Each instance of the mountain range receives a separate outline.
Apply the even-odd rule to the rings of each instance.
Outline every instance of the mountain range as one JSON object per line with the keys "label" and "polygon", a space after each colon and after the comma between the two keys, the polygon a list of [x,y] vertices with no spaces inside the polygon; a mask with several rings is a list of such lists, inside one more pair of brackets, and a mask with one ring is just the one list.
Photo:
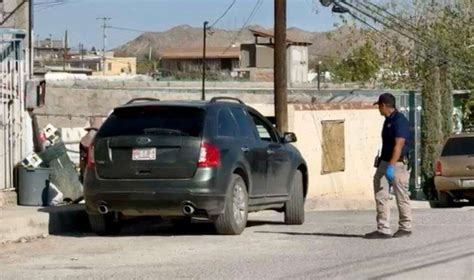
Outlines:
{"label": "mountain range", "polygon": [[[139,59],[143,59],[148,56],[151,50],[153,57],[158,57],[159,53],[165,49],[171,48],[190,47],[202,47],[203,33],[202,28],[185,25],[180,25],[163,32],[150,32],[144,33],[114,50],[118,56],[135,56]],[[293,27],[288,29],[287,34],[288,38],[302,40],[312,43],[309,47],[310,60],[323,60],[326,58],[338,58],[345,57],[350,51],[353,46],[361,43],[364,39],[364,35],[359,29],[348,26],[343,26],[327,32],[312,32]],[[207,43],[209,47],[225,47],[242,44],[255,41],[249,29],[257,30],[272,31],[261,26],[255,25],[239,30],[210,29]]]}

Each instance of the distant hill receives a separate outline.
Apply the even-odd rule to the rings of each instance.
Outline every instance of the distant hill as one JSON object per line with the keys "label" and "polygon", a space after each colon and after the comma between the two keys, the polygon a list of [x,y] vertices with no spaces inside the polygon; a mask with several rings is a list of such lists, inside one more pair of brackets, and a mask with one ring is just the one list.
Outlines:
{"label": "distant hill", "polygon": [[[121,46],[115,49],[117,55],[137,56],[140,59],[148,56],[151,46],[153,55],[156,56],[160,51],[168,48],[189,47],[202,47],[202,28],[194,27],[187,25],[180,25],[164,32],[148,32],[143,34]],[[311,32],[292,27],[288,29],[288,37],[291,38],[309,41],[313,44],[309,47],[310,59],[323,59],[329,57],[345,57],[349,52],[353,44],[357,45],[364,40],[363,34],[355,28],[346,26],[327,32]],[[253,37],[249,29],[269,30],[259,26],[250,26],[242,31],[233,30],[213,29],[208,41],[208,45],[212,47],[225,47],[234,44],[253,42]]]}

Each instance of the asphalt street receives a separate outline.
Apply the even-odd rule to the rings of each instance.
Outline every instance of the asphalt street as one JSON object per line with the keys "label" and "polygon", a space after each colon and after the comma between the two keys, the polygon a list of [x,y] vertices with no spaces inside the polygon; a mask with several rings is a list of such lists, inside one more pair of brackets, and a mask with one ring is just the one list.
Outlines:
{"label": "asphalt street", "polygon": [[[175,279],[179,278],[210,279],[464,279],[469,280],[474,279],[474,208],[436,209],[414,210],[415,230],[410,238],[382,240],[365,240],[361,235],[375,229],[375,211],[353,211],[307,212],[306,223],[301,226],[289,226],[282,224],[282,214],[267,212],[252,215],[247,229],[241,236],[220,236],[215,234],[211,225],[202,223],[196,224],[187,229],[176,229],[168,223],[154,220],[128,221],[120,235],[111,237],[98,237],[86,230],[23,243],[0,245],[0,279]],[[392,228],[396,231],[396,217],[392,217]]]}

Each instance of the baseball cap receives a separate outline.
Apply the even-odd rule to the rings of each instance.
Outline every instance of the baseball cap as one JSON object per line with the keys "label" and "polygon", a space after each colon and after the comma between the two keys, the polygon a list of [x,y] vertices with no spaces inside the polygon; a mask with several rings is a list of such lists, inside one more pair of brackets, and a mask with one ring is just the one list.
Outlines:
{"label": "baseball cap", "polygon": [[392,94],[388,93],[384,93],[380,95],[377,102],[376,102],[372,105],[384,104],[389,105],[393,105],[394,108],[396,105],[396,100],[394,96]]}

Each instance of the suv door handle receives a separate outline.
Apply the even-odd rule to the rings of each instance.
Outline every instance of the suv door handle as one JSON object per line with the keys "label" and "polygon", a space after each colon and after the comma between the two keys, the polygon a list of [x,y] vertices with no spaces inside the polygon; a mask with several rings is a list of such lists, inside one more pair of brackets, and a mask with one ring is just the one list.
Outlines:
{"label": "suv door handle", "polygon": [[276,154],[274,153],[276,152],[271,149],[267,149],[267,154],[269,155],[271,155]]}
{"label": "suv door handle", "polygon": [[242,146],[241,149],[242,152],[247,153],[250,151],[249,147],[245,146]]}

